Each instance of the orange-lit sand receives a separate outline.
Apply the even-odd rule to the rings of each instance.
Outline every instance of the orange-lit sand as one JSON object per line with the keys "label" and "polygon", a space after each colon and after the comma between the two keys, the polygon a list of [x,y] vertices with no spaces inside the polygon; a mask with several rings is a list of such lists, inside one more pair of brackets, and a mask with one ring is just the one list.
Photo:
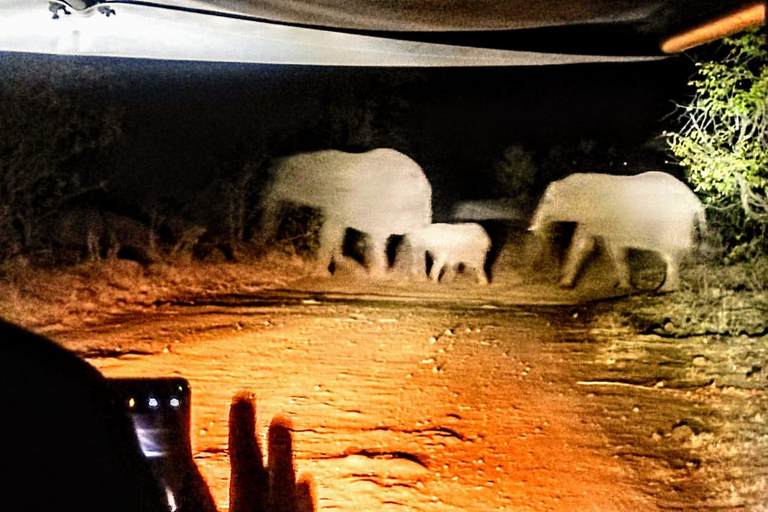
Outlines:
{"label": "orange-lit sand", "polygon": [[[655,510],[655,505],[636,485],[636,474],[618,458],[594,420],[593,398],[577,385],[576,368],[585,361],[582,352],[557,341],[586,335],[569,312],[485,307],[481,303],[419,301],[338,303],[308,300],[258,308],[213,306],[171,308],[124,324],[61,337],[68,346],[136,346],[142,343],[169,349],[155,355],[89,360],[108,376],[147,376],[180,375],[191,381],[193,393],[193,446],[197,461],[221,509],[228,508],[227,416],[229,400],[240,389],[257,393],[261,433],[273,415],[282,412],[294,421],[299,472],[313,476],[320,510],[367,511],[414,510],[461,511],[518,510],[617,511]],[[461,296],[461,284],[452,289]]]}

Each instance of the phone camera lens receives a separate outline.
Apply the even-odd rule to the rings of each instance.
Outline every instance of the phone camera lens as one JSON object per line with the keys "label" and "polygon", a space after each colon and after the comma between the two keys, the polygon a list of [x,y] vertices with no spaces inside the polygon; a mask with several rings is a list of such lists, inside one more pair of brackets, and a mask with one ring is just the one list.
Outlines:
{"label": "phone camera lens", "polygon": [[178,408],[181,404],[181,403],[180,399],[176,397],[172,397],[169,402],[170,406],[174,408]]}

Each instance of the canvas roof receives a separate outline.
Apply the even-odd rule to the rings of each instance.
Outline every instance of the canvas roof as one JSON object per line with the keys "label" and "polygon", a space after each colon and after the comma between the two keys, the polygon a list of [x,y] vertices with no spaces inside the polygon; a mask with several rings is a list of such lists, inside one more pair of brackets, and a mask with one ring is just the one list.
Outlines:
{"label": "canvas roof", "polygon": [[[485,66],[544,65],[615,61],[640,61],[664,57],[665,53],[765,22],[765,4],[751,0],[398,0],[161,0],[153,1],[53,0],[5,0],[0,7],[0,50],[55,54],[205,61],[356,66]],[[678,47],[669,46],[672,38],[683,35],[692,39]]]}

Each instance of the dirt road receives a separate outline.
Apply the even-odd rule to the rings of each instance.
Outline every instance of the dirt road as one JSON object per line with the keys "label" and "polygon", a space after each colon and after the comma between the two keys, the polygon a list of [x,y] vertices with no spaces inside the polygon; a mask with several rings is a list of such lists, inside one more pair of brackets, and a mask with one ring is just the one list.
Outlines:
{"label": "dirt road", "polygon": [[[682,439],[674,440],[670,433],[691,405],[674,393],[654,393],[652,389],[612,386],[603,382],[610,369],[595,356],[606,344],[593,339],[583,321],[585,306],[514,306],[484,297],[469,300],[455,285],[448,294],[419,299],[358,294],[346,296],[306,291],[273,292],[193,304],[164,306],[142,316],[55,337],[60,343],[81,353],[107,376],[183,376],[191,382],[193,393],[192,441],[195,457],[221,509],[227,509],[228,474],[227,435],[228,402],[235,393],[247,389],[257,394],[261,433],[275,413],[286,415],[293,421],[299,472],[312,476],[320,510],[367,511],[488,511],[492,510],[651,511],[695,491],[690,483],[670,487],[670,479],[684,480],[695,468]],[[680,442],[672,448],[677,466],[658,455],[660,443]]]}

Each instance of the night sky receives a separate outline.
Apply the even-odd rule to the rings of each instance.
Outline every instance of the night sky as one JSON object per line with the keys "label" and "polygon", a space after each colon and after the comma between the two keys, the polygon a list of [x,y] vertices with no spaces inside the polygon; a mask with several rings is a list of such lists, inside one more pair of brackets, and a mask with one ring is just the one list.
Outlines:
{"label": "night sky", "polygon": [[[585,138],[607,145],[638,148],[664,128],[664,119],[688,92],[686,85],[694,67],[684,55],[650,63],[582,65],[525,68],[419,69],[346,68],[170,62],[123,59],[72,58],[26,55],[1,55],[0,69],[43,74],[49,66],[71,70],[64,89],[91,88],[102,100],[125,109],[123,141],[101,157],[99,165],[109,166],[123,194],[134,196],[149,193],[171,196],[184,208],[204,206],[218,184],[248,159],[273,157],[303,151],[331,148],[353,150],[392,146],[420,162],[433,185],[435,207],[438,218],[456,199],[493,197],[491,170],[505,148],[517,143],[541,156],[556,145],[572,145]],[[628,161],[628,173],[658,165],[658,161]],[[599,171],[612,171],[607,160]]]}

